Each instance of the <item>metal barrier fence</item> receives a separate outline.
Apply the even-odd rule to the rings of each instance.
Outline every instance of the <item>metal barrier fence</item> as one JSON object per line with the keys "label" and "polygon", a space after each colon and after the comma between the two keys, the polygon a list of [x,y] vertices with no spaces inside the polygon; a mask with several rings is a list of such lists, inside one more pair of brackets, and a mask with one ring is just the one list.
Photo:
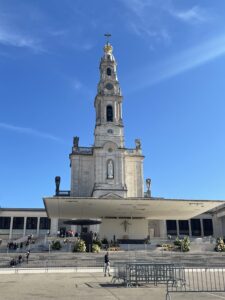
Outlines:
{"label": "metal barrier fence", "polygon": [[[225,268],[221,267],[207,268],[203,268],[197,267],[199,268],[182,268],[182,277],[175,278],[175,280],[168,280],[167,285],[167,292],[166,299],[169,300],[171,299],[171,293],[184,293],[191,292],[195,293],[204,292],[213,292],[211,293],[224,292],[225,294]],[[180,270],[180,267],[174,267],[175,270]]]}
{"label": "metal barrier fence", "polygon": [[166,299],[171,300],[171,293],[186,293],[190,292],[194,293],[205,292],[216,293],[221,292],[225,292],[225,268],[221,267],[211,267],[207,268],[197,267],[192,268],[179,265],[169,264],[157,264],[145,262],[121,262],[117,263],[114,263],[114,271],[113,282],[122,281],[127,287],[138,286],[142,284],[154,284],[156,287],[159,283],[166,284],[167,288]]}
{"label": "metal barrier fence", "polygon": [[133,286],[137,286],[143,284],[147,284],[152,283],[155,285],[162,283],[166,284],[168,281],[172,282],[184,279],[184,268],[177,268],[172,264],[156,264],[145,262],[134,262],[130,263],[122,262],[120,263],[114,263],[114,274],[113,279],[114,283],[117,279],[118,281],[122,280],[127,287]]}

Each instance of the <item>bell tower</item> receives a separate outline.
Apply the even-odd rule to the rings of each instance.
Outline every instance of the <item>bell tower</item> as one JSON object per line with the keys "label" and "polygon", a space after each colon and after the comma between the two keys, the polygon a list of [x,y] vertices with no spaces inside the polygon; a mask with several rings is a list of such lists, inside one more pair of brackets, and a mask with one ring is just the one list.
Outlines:
{"label": "bell tower", "polygon": [[115,59],[113,55],[113,47],[108,41],[104,47],[104,53],[101,59],[100,64],[100,80],[98,84],[98,88],[97,93],[94,104],[96,113],[95,138],[95,147],[102,147],[106,142],[111,141],[117,145],[117,147],[124,148],[124,133],[122,117],[122,102],[123,98],[121,94],[121,91],[117,76],[117,64]]}
{"label": "bell tower", "polygon": [[104,52],[100,62],[100,78],[97,89],[97,94],[94,103],[96,114],[96,121],[94,134],[95,138],[94,147],[95,175],[95,182],[93,192],[93,197],[126,197],[127,193],[127,189],[125,181],[125,168],[124,145],[124,128],[122,118],[122,101],[123,99],[117,75],[117,64],[113,54],[113,48],[108,40],[103,48]]}
{"label": "bell tower", "polygon": [[143,158],[141,147],[141,142],[137,138],[135,148],[126,148],[124,141],[124,128],[122,116],[122,103],[123,99],[117,75],[117,64],[113,54],[113,46],[107,41],[103,49],[104,51],[100,61],[99,70],[100,68],[100,78],[97,87],[97,93],[94,102],[96,117],[94,135],[94,145],[91,147],[81,147],[79,144],[79,137],[74,138],[72,153],[70,154],[71,170],[71,196],[75,197],[114,198],[143,197]]}

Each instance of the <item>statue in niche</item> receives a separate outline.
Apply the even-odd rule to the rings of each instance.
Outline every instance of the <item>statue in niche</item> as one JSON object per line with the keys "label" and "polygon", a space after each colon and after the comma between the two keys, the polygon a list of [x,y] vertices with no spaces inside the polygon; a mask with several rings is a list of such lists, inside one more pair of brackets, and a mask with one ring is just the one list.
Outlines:
{"label": "statue in niche", "polygon": [[79,143],[79,137],[77,136],[76,135],[73,139],[73,147],[76,149],[78,149]]}
{"label": "statue in niche", "polygon": [[107,166],[107,178],[112,179],[114,178],[114,170],[113,161],[111,160],[109,160]]}
{"label": "statue in niche", "polygon": [[141,143],[140,139],[135,139],[136,150],[140,150],[141,148]]}

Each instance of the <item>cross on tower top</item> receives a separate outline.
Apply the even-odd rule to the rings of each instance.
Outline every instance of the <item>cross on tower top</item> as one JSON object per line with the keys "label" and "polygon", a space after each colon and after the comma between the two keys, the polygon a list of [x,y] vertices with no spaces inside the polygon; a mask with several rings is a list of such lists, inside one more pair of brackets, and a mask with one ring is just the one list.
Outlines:
{"label": "cross on tower top", "polygon": [[109,39],[111,36],[111,34],[110,33],[107,33],[103,35],[107,38],[106,39],[107,45],[109,43]]}

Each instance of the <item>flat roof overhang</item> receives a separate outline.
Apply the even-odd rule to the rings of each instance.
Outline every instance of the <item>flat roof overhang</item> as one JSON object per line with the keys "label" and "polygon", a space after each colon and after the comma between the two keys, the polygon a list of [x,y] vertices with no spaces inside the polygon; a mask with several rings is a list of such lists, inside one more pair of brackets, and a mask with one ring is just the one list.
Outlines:
{"label": "flat roof overhang", "polygon": [[179,220],[192,218],[224,204],[225,201],[209,200],[193,200],[175,199],[153,198],[128,198],[124,199],[118,198],[94,198],[62,197],[45,197],[43,199],[48,217],[53,218],[65,219],[82,218],[99,218],[116,217],[121,218],[125,217],[130,218],[141,218],[159,220],[179,219]]}

